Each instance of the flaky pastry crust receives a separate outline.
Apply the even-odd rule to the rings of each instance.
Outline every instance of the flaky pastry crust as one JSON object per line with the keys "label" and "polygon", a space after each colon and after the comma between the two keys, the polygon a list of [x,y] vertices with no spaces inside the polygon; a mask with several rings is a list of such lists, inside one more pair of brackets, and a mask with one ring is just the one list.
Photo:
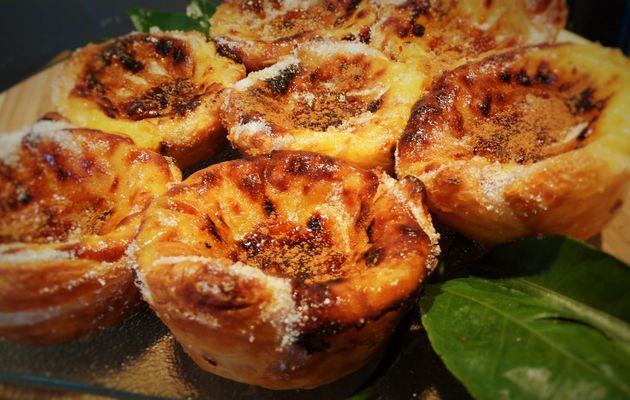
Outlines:
{"label": "flaky pastry crust", "polygon": [[139,215],[153,197],[164,192],[168,184],[179,180],[180,174],[173,164],[154,152],[136,148],[129,139],[96,131],[75,128],[61,121],[42,121],[20,132],[0,135],[0,335],[16,342],[39,344],[59,343],[81,337],[97,329],[115,324],[132,311],[140,299],[124,255],[140,221]]}
{"label": "flaky pastry crust", "polygon": [[416,104],[406,130],[397,147],[396,168],[399,177],[410,175],[420,178],[427,187],[430,208],[441,219],[472,238],[491,244],[540,233],[559,234],[588,238],[598,233],[620,205],[630,174],[630,114],[627,107],[630,102],[630,61],[618,52],[592,44],[562,44],[525,48],[466,65],[442,76],[427,95]]}
{"label": "flaky pastry crust", "polygon": [[367,0],[254,0],[226,0],[218,7],[211,20],[210,33],[217,45],[220,53],[244,64],[248,71],[256,71],[274,64],[282,57],[291,54],[297,45],[318,37],[369,42],[370,27],[376,19],[376,8]]}
{"label": "flaky pastry crust", "polygon": [[300,150],[317,152],[353,162],[363,167],[380,167],[393,171],[393,149],[405,126],[412,106],[419,96],[418,88],[422,86],[423,76],[401,63],[393,62],[378,51],[360,43],[341,41],[317,40],[301,45],[294,55],[286,57],[272,67],[251,74],[245,79],[238,82],[227,94],[222,117],[229,131],[228,138],[236,148],[249,155],[265,154],[275,150]]}
{"label": "flaky pastry crust", "polygon": [[332,381],[357,369],[386,342],[425,276],[435,265],[438,252],[437,237],[425,205],[422,185],[413,177],[397,182],[385,174],[367,171],[322,155],[298,152],[279,152],[269,155],[217,164],[196,173],[155,201],[145,213],[135,246],[136,270],[143,296],[199,366],[208,371],[230,379],[275,389],[308,388]]}
{"label": "flaky pastry crust", "polygon": [[372,28],[370,44],[382,51],[394,60],[408,63],[429,77],[428,83],[442,72],[497,51],[527,45],[553,42],[564,26],[567,18],[567,8],[564,0],[535,1],[527,0],[468,0],[464,1],[442,0],[410,0],[406,1],[392,0],[371,0],[379,7],[378,20]]}
{"label": "flaky pastry crust", "polygon": [[217,54],[214,43],[208,42],[203,34],[198,32],[166,32],[154,31],[150,34],[134,33],[100,44],[90,44],[74,53],[67,62],[54,87],[54,103],[59,111],[75,125],[129,136],[138,146],[150,149],[174,158],[179,166],[183,168],[200,162],[222,150],[226,143],[225,131],[220,122],[219,113],[224,89],[245,76],[244,68],[230,60]]}

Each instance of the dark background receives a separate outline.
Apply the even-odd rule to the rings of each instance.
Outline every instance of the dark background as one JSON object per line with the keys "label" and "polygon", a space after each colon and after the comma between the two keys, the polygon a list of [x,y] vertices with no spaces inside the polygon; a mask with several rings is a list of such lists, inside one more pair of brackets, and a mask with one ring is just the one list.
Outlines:
{"label": "dark background", "polygon": [[[89,42],[93,42],[121,35],[134,29],[126,13],[127,8],[141,7],[167,11],[184,11],[186,0],[0,0],[0,92],[41,69],[52,59],[62,51],[79,47]],[[568,29],[607,46],[621,47],[626,54],[630,54],[630,0],[567,0],[570,11]]]}

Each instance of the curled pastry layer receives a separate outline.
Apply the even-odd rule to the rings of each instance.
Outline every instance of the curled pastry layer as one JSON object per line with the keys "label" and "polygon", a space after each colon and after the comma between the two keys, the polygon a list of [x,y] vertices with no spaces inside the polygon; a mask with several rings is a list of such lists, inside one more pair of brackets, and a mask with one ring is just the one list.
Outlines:
{"label": "curled pastry layer", "polygon": [[297,1],[271,0],[227,0],[220,5],[211,20],[210,33],[216,43],[221,54],[243,63],[249,71],[262,69],[275,63],[283,56],[291,54],[296,45],[317,37],[348,40],[369,41],[370,28],[376,17],[376,8],[367,0],[301,0]]}
{"label": "curled pastry layer", "polygon": [[564,27],[567,16],[567,8],[564,0],[535,1],[523,0],[481,0],[463,1],[441,0],[412,0],[406,1],[392,0],[382,1],[373,0],[379,7],[379,17],[371,32],[371,45],[381,50],[392,59],[412,64],[420,71],[432,78],[465,62],[476,59],[489,52],[530,44],[553,42],[560,30]]}
{"label": "curled pastry layer", "polygon": [[393,168],[393,149],[404,128],[424,77],[401,63],[392,62],[380,52],[360,43],[340,41],[318,40],[301,45],[293,56],[286,57],[272,67],[250,74],[246,79],[239,81],[227,95],[222,117],[229,131],[228,137],[234,146],[248,155],[266,154],[274,150],[301,150],[317,152],[350,161],[364,167]]}
{"label": "curled pastry layer", "polygon": [[619,53],[596,45],[563,44],[527,48],[507,53],[463,66],[440,77],[428,94],[415,105],[407,128],[397,147],[397,171],[399,176],[413,175],[421,179],[427,187],[430,208],[443,220],[470,237],[490,244],[539,233],[552,233],[587,238],[599,232],[620,204],[630,172],[630,115],[627,108],[630,103],[630,62]]}
{"label": "curled pastry layer", "polygon": [[187,167],[204,160],[220,151],[226,143],[224,128],[220,125],[219,112],[224,89],[243,77],[245,72],[243,67],[217,54],[214,43],[208,42],[203,34],[196,32],[154,32],[150,34],[134,33],[100,44],[91,44],[77,51],[67,62],[54,88],[54,101],[60,112],[73,123],[79,126],[125,135],[131,138],[138,146],[154,150],[174,158],[180,167]]}
{"label": "curled pastry layer", "polygon": [[180,172],[163,157],[153,152],[136,148],[129,139],[96,131],[74,128],[62,121],[41,121],[20,132],[0,135],[0,335],[18,342],[41,344],[58,343],[78,338],[96,329],[115,324],[131,311],[140,299],[125,257],[125,251],[138,226],[140,213],[152,198],[166,191],[167,184],[179,180]]}
{"label": "curled pastry layer", "polygon": [[420,182],[411,177],[399,182],[382,173],[370,172],[319,154],[296,152],[279,152],[269,155],[218,164],[198,172],[153,202],[145,214],[136,241],[136,270],[143,296],[201,368],[230,379],[276,389],[314,387],[334,380],[359,368],[389,337],[426,274],[434,267],[439,249],[430,216],[424,204],[424,191]]}

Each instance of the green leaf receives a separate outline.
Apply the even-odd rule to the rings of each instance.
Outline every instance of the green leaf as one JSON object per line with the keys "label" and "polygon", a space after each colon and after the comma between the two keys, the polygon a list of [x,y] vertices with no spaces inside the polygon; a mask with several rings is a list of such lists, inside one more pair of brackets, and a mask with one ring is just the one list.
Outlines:
{"label": "green leaf", "polygon": [[175,13],[155,11],[135,8],[127,11],[134,25],[135,29],[141,32],[148,32],[153,26],[165,31],[170,30],[192,31],[196,30],[207,34],[208,25],[199,19],[193,18],[183,13]]}
{"label": "green leaf", "polygon": [[485,275],[495,279],[469,277],[428,286],[421,300],[422,321],[434,348],[449,369],[476,398],[554,398],[587,399],[630,398],[630,268],[618,260],[578,241],[566,238],[552,237],[529,239],[498,247],[481,260],[479,264]]}
{"label": "green leaf", "polygon": [[217,6],[208,0],[188,0],[186,11],[187,15],[195,19],[202,19],[208,21],[212,16],[215,12]]}
{"label": "green leaf", "polygon": [[186,13],[179,13],[155,11],[151,10],[134,8],[127,11],[137,31],[144,32],[148,32],[153,26],[165,31],[172,30],[190,31],[194,30],[202,32],[207,35],[210,24],[210,19],[216,10],[216,5],[208,0],[188,0],[187,4]]}

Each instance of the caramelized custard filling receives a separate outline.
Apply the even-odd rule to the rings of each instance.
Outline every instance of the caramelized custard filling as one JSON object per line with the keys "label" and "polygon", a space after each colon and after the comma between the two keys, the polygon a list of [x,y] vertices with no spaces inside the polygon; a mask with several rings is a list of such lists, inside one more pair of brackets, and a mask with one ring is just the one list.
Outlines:
{"label": "caramelized custard filling", "polygon": [[251,231],[239,238],[234,237],[231,227],[227,226],[223,217],[216,214],[212,217],[206,214],[200,227],[200,235],[204,236],[203,254],[215,258],[225,258],[233,262],[239,261],[262,270],[267,274],[280,277],[287,277],[299,282],[314,283],[322,283],[343,278],[380,262],[380,255],[376,260],[373,253],[370,257],[369,235],[366,229],[351,232],[350,240],[352,248],[343,245],[344,239],[340,238],[339,226],[344,226],[343,222],[335,221],[335,217],[322,215],[315,212],[302,224],[283,222],[272,216],[262,221]]}
{"label": "caramelized custard filling", "polygon": [[299,281],[318,282],[323,282],[341,278],[348,273],[347,254],[336,246],[331,229],[327,227],[327,221],[318,215],[313,215],[304,226],[293,226],[289,224],[279,224],[266,227],[262,226],[238,242],[239,251],[236,256],[237,260],[259,268],[272,275],[279,276],[287,276]]}
{"label": "caramelized custard filling", "polygon": [[[252,34],[270,41],[296,38],[301,35],[320,30],[338,28],[344,26],[355,13],[362,0],[336,0],[324,2],[307,7],[295,7],[291,9],[285,9],[281,2],[260,0],[252,1],[247,0],[238,2],[242,11],[255,13],[262,21],[250,30]],[[358,14],[358,19],[364,16]]]}
{"label": "caramelized custard filling", "polygon": [[[27,156],[20,158],[19,169],[0,162],[0,186],[2,190],[0,194],[0,243],[22,242],[27,243],[45,243],[63,241],[81,236],[99,233],[114,228],[111,219],[117,215],[114,199],[116,182],[106,182],[104,176],[104,193],[80,183],[95,176],[106,173],[101,164],[95,161],[95,156],[85,153],[69,156],[68,151],[57,142],[39,140],[32,142],[27,139],[21,147]],[[73,139],[69,134],[60,133],[60,137],[72,144]],[[73,146],[81,146],[76,141]]]}
{"label": "caramelized custard filling", "polygon": [[299,65],[292,64],[278,72],[276,76],[258,82],[246,91],[238,94],[242,106],[242,118],[244,122],[258,119],[261,115],[275,130],[292,129],[307,129],[324,132],[330,127],[340,127],[350,119],[367,112],[376,113],[381,106],[386,89],[375,85],[384,75],[387,67],[381,61],[364,54],[352,55],[334,54],[326,59],[312,60],[307,55]]}
{"label": "caramelized custard filling", "polygon": [[172,115],[181,116],[195,109],[199,104],[204,88],[193,83],[194,67],[189,46],[186,42],[172,37],[143,34],[132,34],[97,47],[96,51],[89,55],[80,78],[70,94],[96,103],[111,118],[134,120]]}
{"label": "caramelized custard filling", "polygon": [[531,164],[584,146],[591,140],[599,116],[605,106],[607,95],[599,93],[592,77],[573,68],[564,69],[550,61],[542,59],[529,59],[508,63],[498,57],[485,62],[462,67],[440,78],[430,93],[418,102],[414,108],[413,116],[402,142],[419,141],[432,144],[434,138],[446,134],[460,146],[454,159],[467,159],[477,156],[503,163]]}

